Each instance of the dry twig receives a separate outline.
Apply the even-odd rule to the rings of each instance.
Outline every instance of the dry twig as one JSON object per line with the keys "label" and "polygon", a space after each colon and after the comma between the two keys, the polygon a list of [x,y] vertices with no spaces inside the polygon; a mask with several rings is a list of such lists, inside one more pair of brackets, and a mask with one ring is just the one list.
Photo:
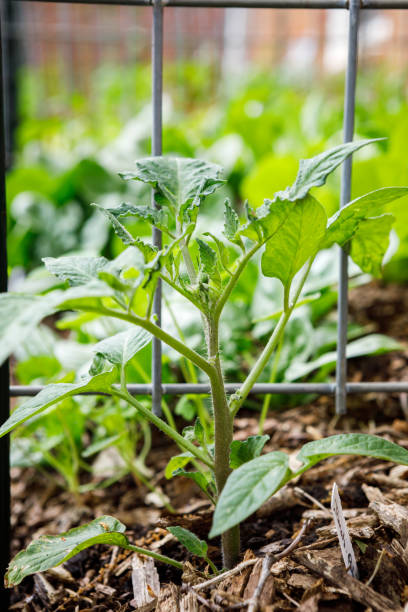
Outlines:
{"label": "dry twig", "polygon": [[247,567],[254,565],[257,561],[257,559],[250,559],[243,562],[238,565],[234,568],[230,570],[220,574],[206,581],[193,586],[192,588],[197,591],[202,590],[208,587],[216,584],[223,581],[225,578],[230,577],[240,572]]}
{"label": "dry twig", "polygon": [[291,553],[301,540],[309,525],[309,520],[302,527],[299,533],[287,548],[280,553],[275,555],[268,553],[263,560],[261,575],[257,586],[251,599],[248,603],[248,612],[255,612],[258,610],[260,597],[266,581],[269,575],[272,564]]}
{"label": "dry twig", "polygon": [[371,584],[375,577],[380,567],[383,558],[386,552],[385,547],[381,552],[378,559],[375,567],[370,577],[366,582],[365,585],[368,586]]}

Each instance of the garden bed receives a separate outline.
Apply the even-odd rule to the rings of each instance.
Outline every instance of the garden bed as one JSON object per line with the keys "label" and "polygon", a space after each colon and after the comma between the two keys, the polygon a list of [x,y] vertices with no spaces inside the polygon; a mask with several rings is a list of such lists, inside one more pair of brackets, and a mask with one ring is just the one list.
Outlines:
{"label": "garden bed", "polygon": [[[408,500],[408,468],[369,458],[357,457],[334,457],[308,471],[270,500],[242,526],[242,559],[249,563],[238,573],[202,589],[196,585],[205,580],[199,572],[206,572],[205,563],[190,556],[165,527],[179,524],[206,540],[210,528],[212,511],[209,503],[188,479],[165,480],[164,467],[175,449],[157,433],[149,460],[161,485],[177,512],[174,516],[153,505],[144,505],[146,491],[129,477],[107,489],[89,492],[77,500],[31,469],[12,471],[12,554],[43,533],[58,533],[102,515],[111,514],[127,525],[131,542],[187,563],[183,577],[177,569],[157,564],[161,582],[158,611],[248,609],[245,603],[255,596],[266,555],[280,555],[308,519],[309,525],[295,549],[281,559],[270,556],[271,570],[259,598],[260,609],[270,611],[297,609],[310,612],[328,610],[400,610],[408,599],[408,556],[405,550],[408,538],[408,511],[404,509]],[[103,547],[88,548],[56,570],[28,578],[17,588],[11,591],[11,610],[94,611],[123,611],[135,609],[131,577],[131,553]],[[295,451],[305,442],[332,434],[353,431],[380,435],[408,449],[408,404],[406,395],[390,394],[349,397],[349,414],[339,419],[335,418],[332,398],[320,397],[308,405],[269,414],[264,430],[271,438],[265,450]],[[351,296],[351,310],[355,320],[406,342],[408,289],[395,286],[384,288],[373,282],[369,287],[355,289]],[[408,380],[408,351],[351,361],[349,381]],[[360,571],[360,582],[346,575],[330,513],[318,505],[329,508],[333,480],[338,485]],[[236,420],[235,439],[242,439],[259,432],[255,412],[243,412]],[[220,568],[221,562],[218,538],[209,542],[209,557]]]}

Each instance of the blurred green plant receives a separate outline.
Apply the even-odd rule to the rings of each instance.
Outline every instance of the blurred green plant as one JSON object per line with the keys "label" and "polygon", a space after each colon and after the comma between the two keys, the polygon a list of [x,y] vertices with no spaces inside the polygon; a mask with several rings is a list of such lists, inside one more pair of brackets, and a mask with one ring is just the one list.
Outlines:
{"label": "blurred green plant", "polygon": [[[149,154],[151,117],[150,96],[150,66],[140,64],[133,67],[102,66],[92,76],[87,95],[69,92],[57,73],[50,90],[44,73],[29,69],[20,74],[20,122],[17,134],[16,164],[8,176],[9,265],[29,270],[38,265],[43,255],[57,256],[69,250],[114,256],[123,248],[102,219],[89,209],[88,202],[95,200],[108,207],[118,196],[128,201],[143,198],[143,187],[125,184],[117,179],[116,172],[131,160]],[[298,158],[314,154],[336,142],[342,125],[343,82],[341,77],[329,77],[319,82],[295,81],[277,73],[252,71],[229,87],[217,87],[215,66],[202,62],[166,64],[164,110],[164,152],[194,157],[201,156],[223,165],[229,185],[215,195],[208,215],[221,214],[223,198],[228,196],[241,203],[248,199],[254,208],[261,204],[266,193],[272,193],[278,185],[283,189],[295,179]],[[359,78],[356,111],[357,137],[368,138],[380,134],[389,139],[354,163],[352,196],[357,197],[371,188],[386,184],[402,185],[407,182],[407,166],[404,160],[408,128],[405,77],[376,69],[364,73]],[[399,217],[395,228],[399,242],[392,260],[385,266],[385,279],[408,280],[408,208],[403,198],[391,211]],[[336,174],[321,190],[321,200],[330,215],[338,208],[339,178]],[[44,111],[44,99],[49,96],[48,112]],[[144,233],[143,223],[133,229]]]}
{"label": "blurred green plant", "polygon": [[[93,75],[89,96],[71,94],[56,80],[50,103],[51,113],[44,113],[45,81],[40,72],[28,71],[21,75],[20,118],[16,163],[7,180],[11,285],[21,291],[48,291],[50,280],[33,270],[21,285],[21,277],[37,266],[44,254],[55,257],[67,252],[118,257],[124,247],[103,216],[89,207],[89,201],[97,201],[107,209],[119,200],[150,202],[150,191],[134,181],[120,181],[115,171],[130,159],[150,153],[150,67],[140,65],[133,68],[103,67]],[[264,72],[250,74],[236,88],[216,93],[214,67],[203,63],[189,62],[166,66],[164,150],[190,156],[204,155],[224,166],[229,184],[208,198],[200,228],[210,231],[220,223],[225,196],[231,196],[239,213],[246,198],[256,209],[266,194],[287,186],[295,177],[299,157],[317,152],[336,138],[341,128],[342,79],[332,78],[313,87]],[[84,484],[82,473],[91,469],[90,462],[111,444],[120,457],[121,467],[111,478],[130,472],[147,473],[137,463],[142,442],[131,445],[128,437],[115,438],[115,427],[132,430],[132,440],[149,438],[131,410],[123,411],[116,400],[67,399],[49,421],[40,417],[21,428],[13,441],[13,464],[36,465],[41,469],[57,469],[67,487],[77,492],[96,485],[93,481]],[[261,381],[327,380],[334,367],[335,325],[331,315],[337,301],[335,255],[327,251],[318,256],[323,261],[304,288],[309,300],[295,312],[272,364],[262,374]],[[390,138],[353,162],[353,192],[355,196],[385,184],[406,184],[405,144],[408,133],[404,80],[376,71],[360,78],[355,120],[359,136],[385,135]],[[279,282],[261,283],[257,261],[251,261],[239,280],[226,310],[231,326],[220,338],[226,376],[231,380],[243,380],[274,327],[282,296]],[[63,318],[57,324],[63,334],[70,334],[69,352],[54,358],[61,339],[43,326],[37,331],[42,336],[36,348],[34,334],[27,341],[32,348],[17,350],[16,378],[23,384],[62,380],[89,359],[89,345],[115,332],[106,320],[105,328],[88,316]],[[385,278],[401,281],[408,280],[408,210],[405,197],[381,210],[395,213],[399,243],[385,267]],[[182,302],[165,296],[165,316],[174,334],[198,351],[203,348],[199,322]],[[353,324],[349,327],[349,357],[398,349],[397,343]],[[194,395],[182,397],[173,407],[163,403],[168,421],[174,423],[173,413],[191,422],[197,415],[211,438],[211,409],[207,399]],[[200,382],[200,373],[194,365],[167,348],[163,363],[163,381]],[[131,381],[150,382],[150,350],[148,346],[135,356],[129,366]],[[330,215],[338,208],[339,178],[335,173],[320,190],[320,198]],[[268,396],[264,399],[260,428],[269,409],[292,402],[291,396]],[[136,236],[148,235],[149,229],[140,219],[132,218],[125,227]],[[66,418],[68,428],[75,413],[72,436],[54,435]],[[260,402],[249,398],[246,405],[259,410]]]}
{"label": "blurred green plant", "polygon": [[[244,219],[240,218],[229,199],[225,199],[223,230],[213,233],[209,227],[193,239],[202,202],[225,183],[220,166],[203,160],[175,157],[147,157],[136,162],[134,169],[120,174],[124,180],[140,182],[153,188],[156,206],[123,202],[113,208],[92,204],[107,218],[126,249],[113,260],[85,255],[44,258],[45,268],[55,279],[54,287],[44,294],[5,293],[1,295],[1,358],[5,360],[46,316],[75,311],[79,317],[113,318],[120,326],[91,347],[93,356],[84,373],[81,367],[75,368],[75,382],[50,383],[35,396],[16,408],[0,429],[0,435],[4,435],[70,397],[91,392],[108,395],[123,401],[137,411],[138,415],[167,435],[184,453],[172,456],[166,470],[166,477],[183,476],[191,478],[216,505],[210,537],[220,536],[224,567],[229,569],[238,561],[240,545],[239,525],[285,484],[328,457],[344,454],[371,456],[408,465],[408,451],[381,438],[364,434],[344,434],[308,443],[293,457],[279,450],[260,456],[268,436],[251,437],[242,442],[233,440],[235,417],[273,356],[279,361],[286,325],[297,307],[311,302],[310,296],[304,292],[306,279],[318,254],[336,245],[348,248],[352,259],[362,272],[379,275],[389,243],[389,235],[394,216],[383,212],[383,206],[407,195],[408,187],[379,188],[353,200],[329,218],[324,208],[309,191],[324,184],[328,176],[350,156],[378,139],[344,143],[311,158],[300,160],[298,173],[292,185],[268,198],[256,211],[246,204]],[[167,422],[129,392],[129,363],[150,341],[153,335],[193,364],[209,381],[215,432],[210,438],[206,426],[199,418],[180,435],[166,410]],[[229,396],[225,385],[219,329],[224,327],[228,333],[228,320],[221,315],[248,263],[255,255],[259,256],[263,277],[281,282],[280,310],[262,318],[264,322],[278,316],[275,326],[269,332],[254,363],[236,392]],[[152,309],[159,279],[196,309],[202,325],[202,335],[207,351],[206,356],[158,325]],[[162,231],[163,243],[159,248],[130,233],[123,221],[130,216]],[[308,374],[320,365],[327,366],[335,359],[327,354],[308,366],[292,362],[285,372],[292,380]],[[380,350],[381,339],[368,336],[349,345],[354,355]],[[45,548],[36,542],[17,558],[29,561],[34,551],[42,547],[42,553],[29,573],[42,570],[42,555],[48,564]],[[208,562],[206,544],[184,532],[180,536]],[[22,578],[15,559],[6,578],[10,584]],[[111,434],[107,440],[96,440],[86,455],[112,442]],[[131,455],[126,465],[143,483],[142,476]],[[58,557],[54,563],[60,563],[61,545],[49,538]],[[191,461],[197,470],[191,472],[184,469]],[[93,531],[93,522],[83,529]],[[272,375],[279,368],[273,364]]]}

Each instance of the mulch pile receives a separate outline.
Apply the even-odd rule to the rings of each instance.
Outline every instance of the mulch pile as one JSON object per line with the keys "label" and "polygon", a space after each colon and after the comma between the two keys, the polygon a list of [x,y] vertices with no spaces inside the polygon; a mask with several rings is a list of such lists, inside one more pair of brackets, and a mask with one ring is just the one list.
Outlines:
{"label": "mulch pile", "polygon": [[[130,541],[184,562],[184,574],[171,566],[156,565],[161,588],[149,593],[155,600],[141,608],[137,606],[139,591],[134,553],[103,547],[86,549],[61,567],[25,580],[20,586],[12,590],[10,610],[67,612],[153,610],[164,612],[222,610],[329,612],[404,610],[408,597],[408,468],[369,458],[337,457],[323,462],[284,488],[242,525],[242,560],[238,571],[206,584],[208,569],[204,561],[189,555],[165,527],[179,524],[207,540],[213,510],[188,479],[165,480],[163,471],[173,449],[159,436],[149,459],[157,474],[157,480],[177,510],[175,515],[154,506],[145,506],[146,490],[127,478],[105,490],[95,490],[75,500],[33,470],[13,470],[12,554],[43,533],[57,533],[104,514],[112,514],[126,524]],[[345,417],[335,418],[332,398],[320,397],[311,404],[273,413],[264,425],[271,438],[265,449],[293,452],[306,442],[337,433],[360,432],[376,434],[408,448],[408,397],[404,394],[374,394],[349,397],[349,412]],[[408,289],[395,286],[384,288],[375,283],[351,293],[351,310],[355,320],[406,342],[408,325]],[[408,355],[408,350],[350,362],[349,381],[408,380]],[[333,482],[337,482],[359,569],[359,580],[348,575],[342,560],[338,540],[329,508]],[[258,433],[258,422],[253,412],[244,413],[236,422],[236,439],[242,439]],[[210,540],[208,555],[217,566],[221,567],[219,540]]]}

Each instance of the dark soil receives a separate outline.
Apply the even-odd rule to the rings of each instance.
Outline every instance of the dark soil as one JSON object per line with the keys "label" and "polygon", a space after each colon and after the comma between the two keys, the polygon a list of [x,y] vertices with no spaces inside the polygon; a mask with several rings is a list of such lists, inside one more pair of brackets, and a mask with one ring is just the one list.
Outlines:
{"label": "dark soil", "polygon": [[[408,468],[369,458],[337,457],[319,464],[271,499],[242,526],[242,557],[251,563],[239,573],[207,588],[192,589],[203,578],[198,572],[208,572],[204,562],[188,554],[166,530],[168,525],[182,525],[206,540],[211,522],[212,508],[188,479],[160,479],[159,483],[177,510],[176,516],[144,502],[146,492],[129,477],[104,490],[95,490],[76,500],[31,469],[12,471],[12,555],[42,533],[59,533],[103,514],[112,514],[128,526],[131,543],[147,547],[186,563],[184,574],[169,566],[157,564],[161,585],[159,599],[143,610],[177,611],[248,609],[248,601],[253,597],[267,555],[277,555],[288,546],[308,519],[309,526],[295,549],[281,559],[271,556],[271,567],[258,602],[262,611],[298,610],[305,612],[384,610],[402,610],[408,599]],[[11,610],[77,612],[127,611],[135,609],[132,581],[132,553],[95,546],[84,551],[65,564],[63,572],[47,572],[25,580],[11,592]],[[406,394],[373,394],[365,396],[349,396],[349,413],[343,418],[334,418],[333,398],[319,397],[312,404],[270,414],[264,430],[272,437],[265,449],[292,452],[308,441],[341,432],[365,432],[377,434],[408,448],[408,403]],[[406,343],[408,327],[408,288],[374,284],[352,291],[349,307],[354,320]],[[401,352],[350,361],[349,381],[408,380],[408,349]],[[338,485],[360,571],[359,581],[346,574],[330,513],[321,508],[329,508],[333,481]],[[157,472],[162,472],[173,449],[157,434],[155,448],[148,459]],[[241,439],[258,432],[257,420],[253,412],[244,413],[236,421],[236,438]],[[221,568],[219,541],[211,540],[209,546],[209,557]]]}

